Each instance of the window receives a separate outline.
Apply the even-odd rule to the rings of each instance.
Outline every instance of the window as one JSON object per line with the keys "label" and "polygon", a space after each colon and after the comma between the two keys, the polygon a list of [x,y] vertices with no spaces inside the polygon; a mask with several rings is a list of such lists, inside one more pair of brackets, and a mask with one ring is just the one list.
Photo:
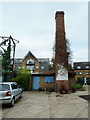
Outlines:
{"label": "window", "polygon": [[31,67],[30,65],[30,70],[34,70],[34,65],[32,65]]}
{"label": "window", "polygon": [[27,66],[26,69],[29,70],[30,70],[30,66]]}
{"label": "window", "polygon": [[28,70],[34,70],[34,65],[30,66],[29,64],[26,68]]}
{"label": "window", "polygon": [[45,76],[44,82],[47,83],[53,83],[54,81],[54,77],[52,76],[47,76],[46,78]]}
{"label": "window", "polygon": [[4,91],[5,90],[10,90],[10,85],[4,84],[0,84],[0,90]]}
{"label": "window", "polygon": [[80,74],[78,73],[80,72],[76,72],[76,75]]}
{"label": "window", "polygon": [[80,75],[82,75],[82,72],[79,72]]}
{"label": "window", "polygon": [[36,66],[37,69],[40,67]]}
{"label": "window", "polygon": [[11,85],[12,89],[17,89],[18,87],[18,85],[13,84]]}
{"label": "window", "polygon": [[18,69],[21,69],[21,66],[18,66]]}
{"label": "window", "polygon": [[86,75],[90,74],[88,73],[90,72],[86,72]]}
{"label": "window", "polygon": [[82,68],[80,67],[82,66],[77,66],[78,69]]}
{"label": "window", "polygon": [[29,60],[27,60],[27,64],[29,64]]}
{"label": "window", "polygon": [[34,60],[30,59],[31,60],[27,60],[27,64],[34,64],[35,63]]}
{"label": "window", "polygon": [[44,69],[44,66],[41,66],[41,69]]}
{"label": "window", "polygon": [[86,66],[86,68],[89,68],[89,66]]}

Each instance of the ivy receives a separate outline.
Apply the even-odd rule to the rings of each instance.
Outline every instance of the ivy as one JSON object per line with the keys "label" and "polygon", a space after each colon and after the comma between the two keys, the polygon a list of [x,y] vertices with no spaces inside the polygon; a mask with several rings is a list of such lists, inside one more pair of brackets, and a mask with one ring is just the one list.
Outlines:
{"label": "ivy", "polygon": [[11,69],[11,60],[10,56],[11,52],[11,42],[10,39],[8,45],[7,50],[4,50],[4,53],[2,55],[2,69],[3,71],[1,72],[6,73],[13,71]]}

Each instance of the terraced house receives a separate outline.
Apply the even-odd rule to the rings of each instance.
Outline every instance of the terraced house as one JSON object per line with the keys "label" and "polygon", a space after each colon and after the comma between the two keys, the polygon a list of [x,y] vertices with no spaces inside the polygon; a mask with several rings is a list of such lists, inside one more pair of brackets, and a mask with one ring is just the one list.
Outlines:
{"label": "terraced house", "polygon": [[85,81],[86,80],[89,85],[90,83],[90,62],[74,62],[74,72],[76,72],[76,77],[75,77],[77,81],[79,78],[81,78]]}
{"label": "terraced house", "polygon": [[21,65],[23,70],[24,69],[28,70],[28,72],[30,72],[34,74],[35,73],[36,74],[40,73],[40,63],[36,57],[29,51],[23,59]]}

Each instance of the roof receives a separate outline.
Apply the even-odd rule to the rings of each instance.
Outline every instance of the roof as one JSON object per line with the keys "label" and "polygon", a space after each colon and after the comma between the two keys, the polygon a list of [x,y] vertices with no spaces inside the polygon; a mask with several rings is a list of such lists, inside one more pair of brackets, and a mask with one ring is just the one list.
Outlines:
{"label": "roof", "polygon": [[39,58],[37,59],[41,62],[48,62],[49,63],[50,62],[49,58]]}
{"label": "roof", "polygon": [[[85,68],[85,70],[88,69],[90,70],[90,62],[74,62],[74,68],[75,70],[80,69],[84,70]],[[86,67],[87,65],[88,67],[89,68]],[[79,67],[79,68],[78,69],[78,67]]]}
{"label": "roof", "polygon": [[15,63],[21,63],[23,59],[24,58],[15,58]]}
{"label": "roof", "polygon": [[27,57],[31,55],[40,63],[38,59],[29,51],[25,56],[22,61],[23,62]]}
{"label": "roof", "polygon": [[55,72],[49,72],[51,73],[45,72],[47,73],[44,73],[32,74],[32,76],[55,76]]}

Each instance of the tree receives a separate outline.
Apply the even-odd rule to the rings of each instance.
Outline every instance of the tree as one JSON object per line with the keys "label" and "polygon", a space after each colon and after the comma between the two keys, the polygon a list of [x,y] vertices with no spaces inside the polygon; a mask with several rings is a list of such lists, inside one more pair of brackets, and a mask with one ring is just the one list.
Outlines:
{"label": "tree", "polygon": [[11,71],[11,60],[10,56],[11,52],[11,41],[9,40],[8,46],[6,50],[4,48],[4,53],[2,55],[2,67],[3,73],[6,73]]}

